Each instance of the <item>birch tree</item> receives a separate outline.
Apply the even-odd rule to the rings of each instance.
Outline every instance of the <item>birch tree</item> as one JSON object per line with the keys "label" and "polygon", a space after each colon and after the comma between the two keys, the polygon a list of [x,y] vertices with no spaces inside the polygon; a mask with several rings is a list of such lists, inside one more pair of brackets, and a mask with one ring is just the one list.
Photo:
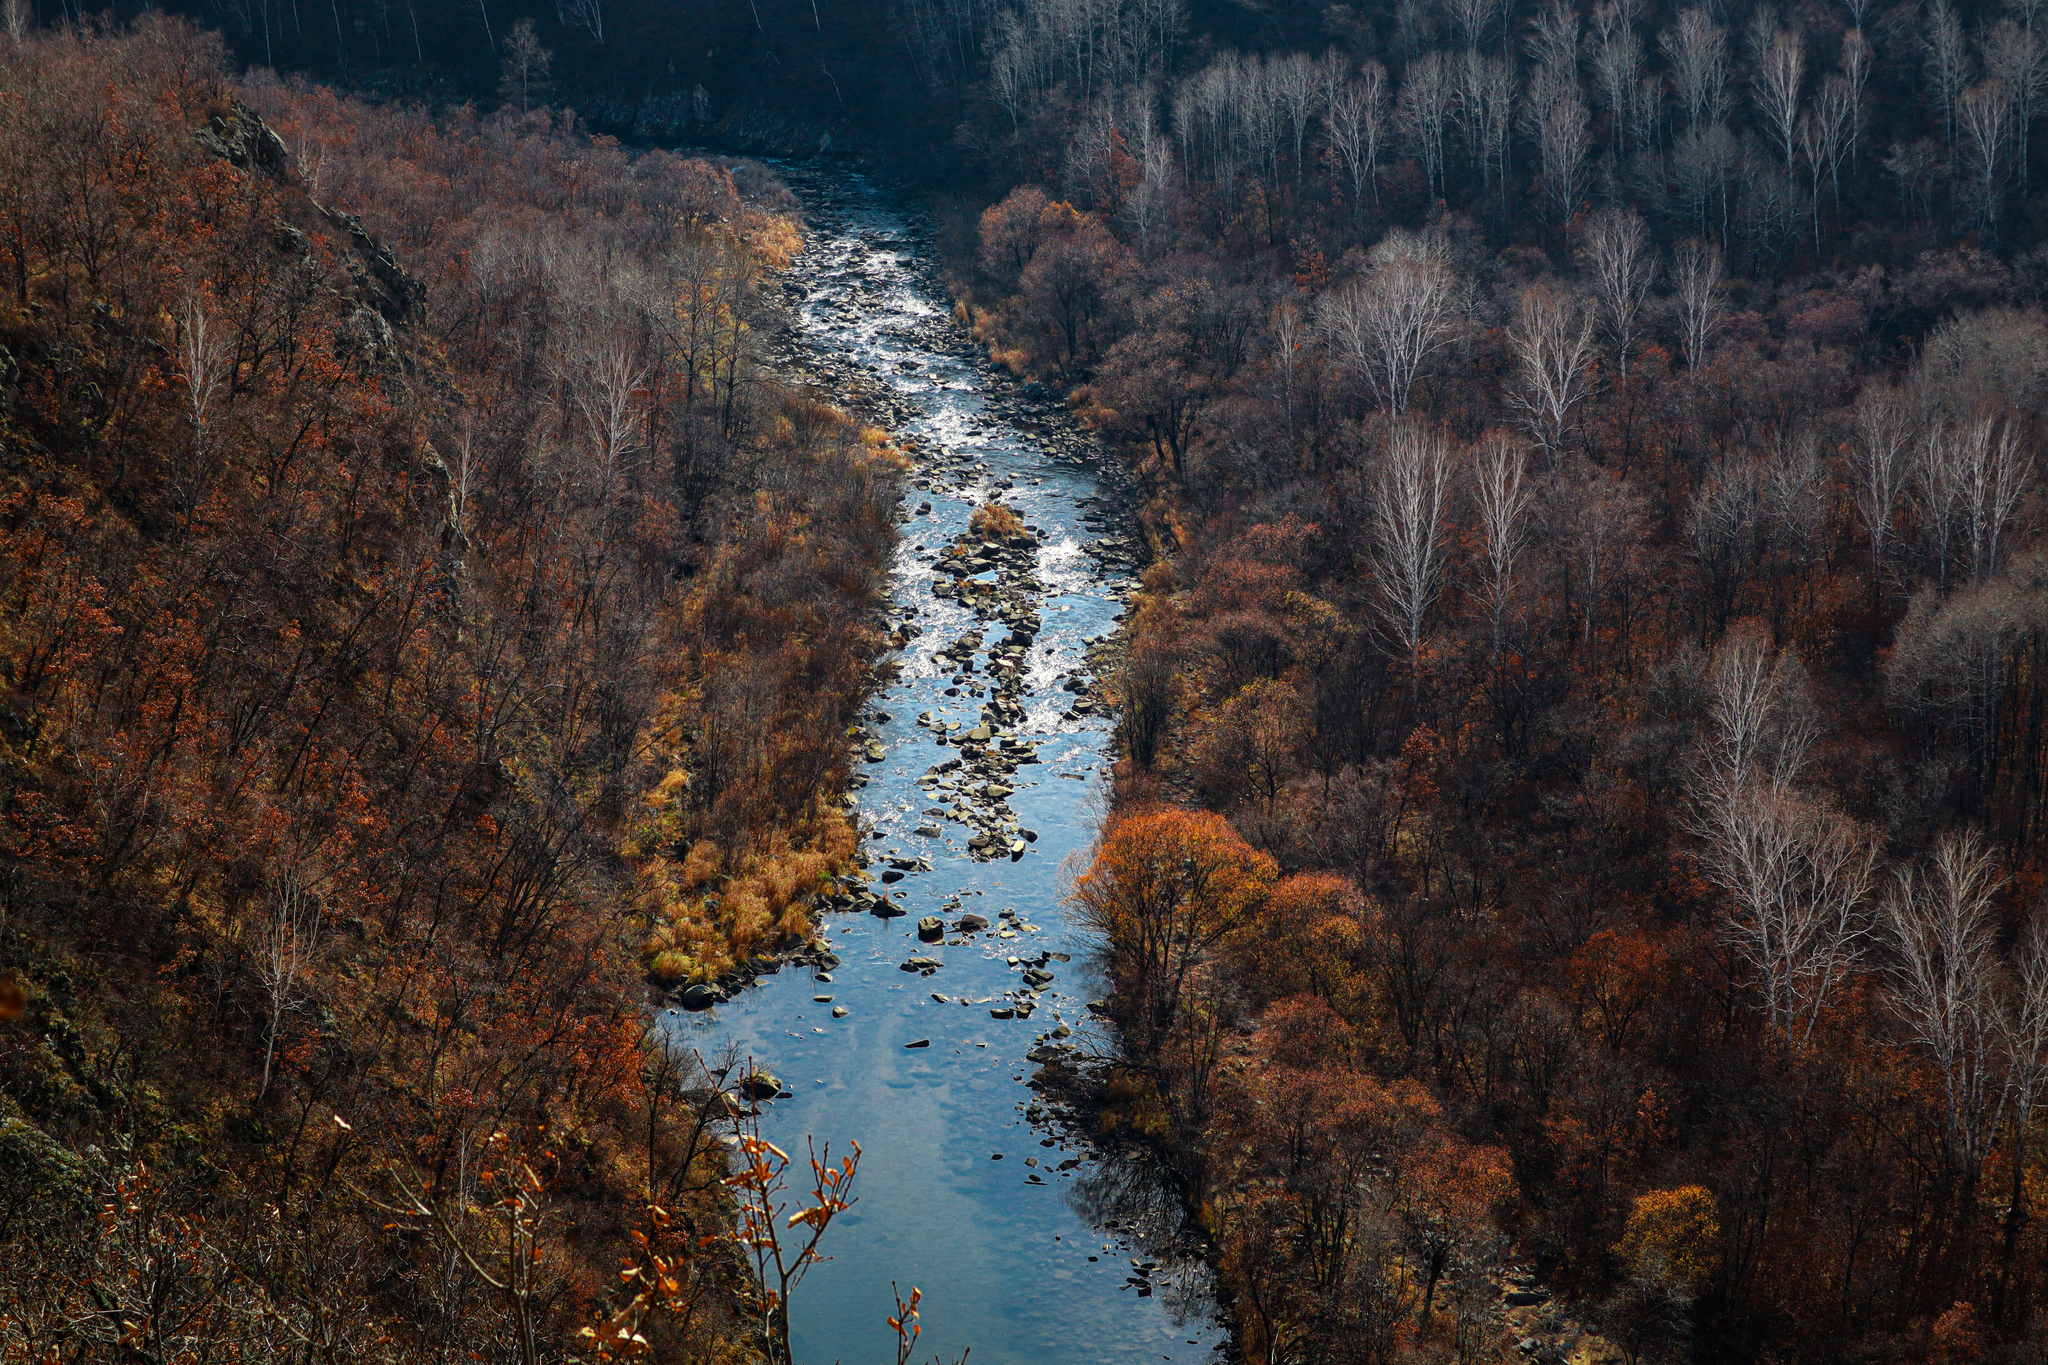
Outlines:
{"label": "birch tree", "polygon": [[1956,435],[1954,457],[1958,470],[1964,565],[1972,582],[1982,582],[1997,572],[2003,561],[2006,540],[2031,480],[2031,459],[2014,421],[1995,415],[1983,415],[1964,424]]}
{"label": "birch tree", "polygon": [[1526,455],[1519,443],[1496,431],[1483,438],[1475,450],[1472,468],[1474,504],[1478,513],[1481,541],[1479,598],[1489,621],[1491,654],[1498,658],[1507,616],[1516,591],[1519,565],[1533,534],[1531,511],[1534,499],[1534,482],[1528,477]]}
{"label": "birch tree", "polygon": [[1925,27],[1922,37],[1924,70],[1934,102],[1942,115],[1944,146],[1952,152],[1955,144],[1956,119],[1963,92],[1969,86],[1973,65],[1961,19],[1948,0],[1932,0],[1926,11]]}
{"label": "birch tree", "polygon": [[1877,880],[1877,843],[1869,833],[1825,806],[1788,791],[1750,790],[1716,807],[1707,841],[1709,873],[1730,899],[1723,932],[1755,977],[1770,1029],[1790,1052],[1805,1049],[1825,1011],[1846,984],[1870,934],[1869,908]]}
{"label": "birch tree", "polygon": [[2012,133],[2011,166],[2024,191],[2027,185],[2031,126],[2040,113],[2042,95],[2048,88],[2048,50],[2037,33],[2008,19],[2000,19],[1980,45],[1986,76],[1999,81],[2009,100],[2010,110],[2008,117]]}
{"label": "birch tree", "polygon": [[1661,35],[1658,42],[1668,60],[1675,94],[1684,117],[1686,132],[1693,133],[1723,121],[1729,112],[1727,96],[1728,64],[1725,29],[1712,23],[1705,12],[1697,7],[1680,11],[1674,24]]}
{"label": "birch tree", "polygon": [[265,1095],[272,1078],[277,1040],[286,1017],[303,1006],[310,997],[309,973],[317,955],[322,924],[320,895],[299,864],[293,861],[272,877],[266,896],[266,916],[260,929],[252,960],[265,1006],[265,1046],[262,1078],[258,1099]]}
{"label": "birch tree", "polygon": [[1760,57],[1753,80],[1753,95],[1761,121],[1789,172],[1795,164],[1797,133],[1806,62],[1804,39],[1797,31],[1780,31],[1772,37]]}
{"label": "birch tree", "polygon": [[187,516],[196,511],[211,473],[214,456],[214,422],[230,377],[231,348],[226,330],[217,325],[205,301],[196,294],[186,297],[177,317],[175,327],[176,377],[182,387],[184,415],[192,427],[191,459],[181,492]]}
{"label": "birch tree", "polygon": [[1886,932],[1894,957],[1891,971],[1893,1004],[1908,1032],[1939,1073],[1943,1084],[1945,1154],[1965,1185],[1973,1183],[1998,1133],[2005,1099],[1999,1052],[2001,1010],[1997,992],[1998,965],[1994,949],[1994,897],[2004,883],[1994,854],[1978,835],[1968,832],[1944,834],[1924,868],[1900,870],[1883,907]]}
{"label": "birch tree", "polygon": [[1673,273],[1674,293],[1683,355],[1689,372],[1697,371],[1702,365],[1725,311],[1722,293],[1722,268],[1719,250],[1711,244],[1696,238],[1681,243],[1675,252]]}
{"label": "birch tree", "polygon": [[1391,235],[1375,250],[1380,262],[1364,278],[1325,295],[1319,304],[1319,321],[1339,357],[1366,381],[1377,404],[1398,417],[1407,412],[1415,384],[1433,359],[1454,340],[1452,305],[1457,281],[1437,252],[1423,241],[1403,235]]}
{"label": "birch tree", "polygon": [[1417,421],[1397,423],[1368,485],[1366,516],[1366,556],[1373,574],[1375,612],[1383,633],[1412,663],[1424,633],[1425,621],[1440,589],[1448,557],[1445,516],[1452,471],[1451,445],[1446,435]]}
{"label": "birch tree", "polygon": [[1561,226],[1569,221],[1586,187],[1587,158],[1592,147],[1588,113],[1583,103],[1575,97],[1558,101],[1543,119],[1539,136],[1539,152],[1544,202],[1554,224]]}
{"label": "birch tree", "polygon": [[1506,396],[1545,455],[1546,461],[1554,465],[1573,429],[1578,408],[1592,391],[1595,317],[1580,298],[1540,284],[1524,291],[1518,302],[1516,319],[1507,336],[1515,368]]}
{"label": "birch tree", "polygon": [[1895,386],[1871,383],[1859,394],[1853,416],[1853,433],[1846,447],[1851,496],[1871,546],[1871,570],[1874,582],[1881,575],[1896,516],[1907,491],[1912,468],[1913,424],[1910,404]]}
{"label": "birch tree", "polygon": [[1445,192],[1444,173],[1444,141],[1456,89],[1451,66],[1442,53],[1432,51],[1411,62],[1404,73],[1395,109],[1395,121],[1423,166],[1431,199],[1442,197]]}
{"label": "birch tree", "polygon": [[1749,622],[1730,631],[1715,652],[1708,673],[1704,731],[1689,763],[1690,827],[1701,842],[1707,874],[1729,899],[1722,933],[1753,974],[1771,1033],[1790,1051],[1804,1050],[1824,1013],[1846,982],[1871,932],[1871,907],[1877,881],[1877,843],[1871,833],[1796,787],[1818,729],[1799,662],[1790,650],[1775,648],[1763,626]]}
{"label": "birch tree", "polygon": [[1626,384],[1628,361],[1640,338],[1648,296],[1657,274],[1656,256],[1641,217],[1629,209],[1607,209],[1590,216],[1581,242],[1581,257],[1595,283],[1601,320],[1614,346],[1618,377]]}
{"label": "birch tree", "polygon": [[2012,136],[2013,104],[2002,82],[1993,77],[1970,87],[1961,95],[1956,111],[1971,193],[1977,202],[1977,220],[1990,236],[1996,236],[2007,158],[2007,146]]}
{"label": "birch tree", "polygon": [[1358,80],[1346,83],[1328,106],[1324,122],[1326,137],[1342,165],[1348,183],[1351,212],[1355,218],[1369,189],[1378,202],[1377,165],[1385,133],[1387,106],[1385,70],[1376,62],[1367,62]]}

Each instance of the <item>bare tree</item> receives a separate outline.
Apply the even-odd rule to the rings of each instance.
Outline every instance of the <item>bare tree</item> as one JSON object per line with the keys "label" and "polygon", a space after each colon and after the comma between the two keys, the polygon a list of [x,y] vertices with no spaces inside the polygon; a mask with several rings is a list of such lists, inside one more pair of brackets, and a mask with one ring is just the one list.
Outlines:
{"label": "bare tree", "polygon": [[1749,622],[1730,631],[1716,651],[1708,672],[1706,725],[1689,765],[1690,827],[1701,841],[1709,874],[1730,899],[1724,933],[1756,977],[1771,1030],[1788,1050],[1803,1050],[1828,1005],[1846,983],[1870,929],[1868,909],[1877,873],[1877,842],[1865,829],[1795,789],[1817,730],[1800,665],[1789,650],[1776,649],[1762,626]]}
{"label": "bare tree", "polygon": [[1539,66],[1562,72],[1574,71],[1578,60],[1580,29],[1580,18],[1576,7],[1567,0],[1550,0],[1531,22],[1526,46],[1529,56]]}
{"label": "bare tree", "polygon": [[1377,62],[1367,62],[1358,81],[1348,82],[1332,101],[1325,115],[1325,133],[1342,164],[1349,184],[1351,209],[1355,217],[1369,188],[1377,201],[1377,163],[1386,128],[1387,108],[1385,70]]}
{"label": "bare tree", "polygon": [[1271,82],[1291,135],[1296,184],[1301,180],[1307,129],[1318,108],[1321,85],[1319,64],[1306,54],[1296,53],[1274,61],[1270,69]]}
{"label": "bare tree", "polygon": [[1797,132],[1806,61],[1803,37],[1796,31],[1786,30],[1775,34],[1760,57],[1753,78],[1753,95],[1762,121],[1788,170],[1795,164]]}
{"label": "bare tree", "polygon": [[0,0],[0,31],[12,42],[21,43],[34,24],[32,0]]}
{"label": "bare tree", "polygon": [[997,47],[989,61],[988,86],[993,99],[1010,119],[1013,133],[1019,129],[1021,112],[1033,93],[1026,57],[1017,42],[1006,40]]}
{"label": "bare tree", "polygon": [[1817,147],[1819,158],[1825,162],[1837,213],[1840,207],[1842,166],[1851,149],[1858,117],[1858,97],[1849,78],[1838,75],[1828,78],[1823,84],[1812,116],[1818,130]]}
{"label": "bare tree", "polygon": [[1508,160],[1517,78],[1513,63],[1504,57],[1467,53],[1462,74],[1461,113],[1474,163],[1480,168],[1483,188],[1506,190],[1508,182]]}
{"label": "bare tree", "polygon": [[1710,875],[1731,899],[1724,933],[1756,977],[1771,1030],[1789,1051],[1803,1050],[1829,1004],[1846,984],[1870,930],[1868,908],[1877,879],[1877,841],[1850,820],[1795,793],[1760,789],[1741,792],[1720,804],[1704,823]]}
{"label": "bare tree", "polygon": [[1850,100],[1848,134],[1848,159],[1853,167],[1859,152],[1863,101],[1873,61],[1873,55],[1859,25],[1844,35],[1841,52],[1841,73],[1848,86]]}
{"label": "bare tree", "polygon": [[1893,525],[1911,476],[1914,428],[1911,405],[1897,387],[1872,382],[1859,393],[1854,413],[1854,432],[1846,447],[1850,492],[1870,542],[1873,584],[1881,577]]}
{"label": "bare tree", "polygon": [[1911,479],[1917,502],[1917,522],[1935,565],[1938,591],[1947,593],[1953,548],[1964,496],[1964,477],[1953,431],[1947,422],[1936,416],[1924,426]]}
{"label": "bare tree", "polygon": [[564,363],[570,397],[583,421],[591,455],[592,499],[599,505],[609,504],[620,478],[632,472],[645,440],[646,406],[645,387],[650,373],[632,342],[623,336],[589,338]]}
{"label": "bare tree", "polygon": [[1124,133],[1126,143],[1138,163],[1140,179],[1122,208],[1141,257],[1150,258],[1156,237],[1169,212],[1172,199],[1172,161],[1170,141],[1158,124],[1154,100],[1149,86],[1126,115]]}
{"label": "bare tree", "polygon": [[2010,19],[2001,19],[1980,43],[1985,74],[2001,83],[2011,104],[2009,119],[2012,134],[2011,167],[2024,190],[2027,184],[2031,126],[2040,114],[2042,95],[2048,88],[2048,47],[2030,27],[2024,28]]}
{"label": "bare tree", "polygon": [[1940,1073],[1944,1090],[1944,1144],[1949,1160],[1966,1185],[1973,1182],[1997,1136],[2006,1097],[1999,1073],[2000,1002],[1997,997],[1998,964],[1994,950],[1994,897],[2004,883],[1993,852],[1973,831],[1943,834],[1925,870],[1901,869],[1884,907],[1885,928],[1893,951],[1893,1003],[1908,1031]]}
{"label": "bare tree", "polygon": [[1715,246],[1697,239],[1687,239],[1675,251],[1673,272],[1674,296],[1680,326],[1681,348],[1689,371],[1698,372],[1725,311],[1722,293],[1722,271],[1720,253]]}
{"label": "bare tree", "polygon": [[1553,467],[1573,429],[1577,409],[1593,388],[1594,316],[1581,299],[1540,284],[1524,291],[1519,301],[1516,320],[1507,337],[1515,362],[1514,379],[1505,396],[1521,412],[1524,423]]}
{"label": "bare tree", "polygon": [[582,27],[602,46],[604,42],[604,23],[603,0],[558,0],[557,13],[558,21],[565,27]]}
{"label": "bare tree", "polygon": [[1419,239],[1392,233],[1375,249],[1376,265],[1366,277],[1323,296],[1317,318],[1340,358],[1365,378],[1378,405],[1398,416],[1408,411],[1414,385],[1431,360],[1454,340],[1452,306],[1457,280],[1434,248]]}
{"label": "bare tree", "polygon": [[2014,104],[2002,82],[1993,77],[1970,87],[1962,95],[1956,109],[1972,196],[1977,202],[1978,223],[1995,239],[2008,158],[2007,146],[2013,135]]}
{"label": "bare tree", "polygon": [[318,951],[322,922],[321,901],[318,886],[312,885],[298,861],[291,861],[272,877],[266,899],[267,915],[260,928],[252,960],[266,1006],[264,1067],[258,1099],[265,1095],[272,1076],[277,1040],[286,1016],[300,1009],[309,999],[308,975]]}
{"label": "bare tree", "polygon": [[1519,564],[1533,534],[1531,511],[1535,486],[1528,477],[1525,452],[1518,442],[1499,432],[1490,432],[1481,440],[1473,455],[1474,498],[1482,541],[1480,563],[1480,597],[1489,620],[1492,654],[1499,655],[1506,617],[1515,594]]}
{"label": "bare tree", "polygon": [[1684,115],[1686,131],[1695,133],[1708,126],[1721,123],[1728,114],[1727,82],[1729,73],[1725,29],[1712,23],[1704,9],[1688,8],[1680,11],[1674,24],[1658,40],[1669,62],[1674,89]]}
{"label": "bare tree", "polygon": [[1749,789],[1789,793],[1803,772],[1818,729],[1807,694],[1804,668],[1792,650],[1775,648],[1767,629],[1752,621],[1732,627],[1715,651],[1708,674],[1707,736],[1701,754],[1695,759],[1693,788],[1706,801],[1723,801]]}
{"label": "bare tree", "polygon": [[1963,425],[1956,435],[1956,456],[1960,473],[1963,549],[1966,556],[1965,566],[1972,582],[1981,582],[1995,574],[2002,563],[2006,539],[2031,479],[2031,460],[2015,423],[1996,415],[1983,415]]}
{"label": "bare tree", "polygon": [[1451,442],[1441,432],[1418,422],[1396,423],[1368,486],[1366,517],[1366,555],[1374,575],[1375,611],[1384,634],[1412,661],[1423,636],[1426,618],[1440,588],[1448,555],[1444,520],[1452,470]]}
{"label": "bare tree", "polygon": [[1615,349],[1618,376],[1626,384],[1628,361],[1639,340],[1646,302],[1657,272],[1655,253],[1640,215],[1626,209],[1604,209],[1590,216],[1585,228],[1580,249],[1583,262],[1593,277],[1602,321]]}
{"label": "bare tree", "polygon": [[1410,63],[1404,74],[1395,108],[1395,121],[1423,166],[1430,195],[1433,199],[1444,195],[1444,140],[1456,91],[1451,64],[1442,53],[1432,51]]}
{"label": "bare tree", "polygon": [[1517,115],[1525,138],[1540,149],[1545,122],[1559,104],[1569,101],[1583,102],[1583,91],[1574,65],[1556,66],[1539,63],[1530,72],[1522,90],[1522,96]]}
{"label": "bare tree", "polygon": [[1955,142],[1956,118],[1963,91],[1969,85],[1973,66],[1961,19],[1948,0],[1932,0],[1927,9],[1923,36],[1923,65],[1935,104],[1942,111],[1944,146],[1952,150]]}
{"label": "bare tree", "polygon": [[2003,558],[2006,538],[2031,478],[2031,459],[2012,423],[1995,414],[1980,416],[1955,425],[1936,416],[1924,429],[1913,474],[1921,529],[1935,563],[1938,589],[1945,594],[1951,583],[1951,568],[1972,582],[1980,582],[1995,572]]}
{"label": "bare tree", "polygon": [[1544,201],[1555,224],[1561,226],[1569,221],[1586,187],[1588,155],[1592,146],[1588,112],[1577,98],[1568,98],[1555,104],[1542,121],[1539,148]]}
{"label": "bare tree", "polygon": [[1614,122],[1619,149],[1623,157],[1642,148],[1632,144],[1641,122],[1635,111],[1644,65],[1641,43],[1620,5],[1606,4],[1595,6],[1595,29],[1592,65],[1595,85]]}
{"label": "bare tree", "polygon": [[176,378],[183,387],[185,416],[192,426],[191,462],[178,480],[186,516],[196,513],[210,479],[214,460],[213,424],[221,401],[228,388],[232,355],[227,331],[216,323],[204,300],[195,294],[186,297],[175,320]]}

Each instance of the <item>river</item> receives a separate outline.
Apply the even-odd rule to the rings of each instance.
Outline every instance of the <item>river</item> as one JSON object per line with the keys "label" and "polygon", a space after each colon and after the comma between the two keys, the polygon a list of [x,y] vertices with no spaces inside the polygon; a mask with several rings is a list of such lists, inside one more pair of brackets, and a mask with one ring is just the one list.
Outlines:
{"label": "river", "polygon": [[[1142,1148],[1095,1141],[1029,1082],[1044,1059],[1087,1065],[1114,1045],[1091,1021],[1090,938],[1062,906],[1063,865],[1085,856],[1104,802],[1111,725],[1087,696],[1091,647],[1112,635],[1137,564],[1124,491],[1058,406],[1023,391],[954,325],[923,218],[887,189],[851,171],[778,166],[805,205],[809,245],[785,278],[797,320],[777,359],[832,392],[863,391],[918,462],[890,586],[892,622],[907,628],[895,675],[869,710],[866,784],[856,797],[876,894],[889,903],[828,911],[821,932],[841,961],[821,981],[810,967],[789,966],[705,1012],[667,1014],[674,1042],[714,1054],[731,1045],[782,1079],[786,1095],[763,1106],[762,1135],[800,1156],[806,1140],[863,1147],[856,1206],[832,1225],[819,1264],[792,1298],[793,1351],[803,1365],[874,1365],[894,1359],[890,1283],[924,1290],[918,1360],[953,1360],[971,1347],[973,1365],[1082,1365],[1093,1362],[1215,1361],[1228,1344],[1175,1191]],[[962,575],[935,572],[941,553],[993,493],[1031,532]],[[944,940],[920,942],[918,920],[938,915]]]}

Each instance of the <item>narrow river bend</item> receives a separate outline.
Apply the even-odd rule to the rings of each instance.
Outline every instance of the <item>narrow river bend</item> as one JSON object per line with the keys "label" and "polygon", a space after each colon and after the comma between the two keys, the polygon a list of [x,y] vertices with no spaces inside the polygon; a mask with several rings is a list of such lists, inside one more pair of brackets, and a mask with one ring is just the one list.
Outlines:
{"label": "narrow river bend", "polygon": [[[841,962],[826,979],[793,965],[703,1013],[666,1015],[675,1042],[714,1054],[730,1042],[781,1078],[787,1095],[765,1107],[763,1135],[797,1154],[807,1139],[863,1145],[858,1206],[832,1226],[826,1252],[792,1300],[795,1355],[805,1365],[876,1365],[893,1359],[890,1281],[925,1291],[919,1359],[952,1360],[971,1346],[974,1365],[1081,1365],[1085,1362],[1213,1361],[1227,1343],[1174,1194],[1148,1156],[1125,1147],[1096,1145],[1027,1084],[1041,1061],[1107,1050],[1086,1005],[1103,988],[1086,972],[1091,943],[1061,905],[1061,861],[1084,854],[1100,811],[1111,735],[1088,696],[1092,645],[1112,634],[1138,560],[1122,496],[1062,411],[999,374],[952,319],[923,219],[864,176],[792,165],[778,168],[805,204],[810,245],[786,278],[799,321],[780,345],[782,364],[830,389],[862,391],[918,462],[891,584],[893,622],[906,628],[896,676],[868,712],[867,783],[857,798],[878,899],[826,913],[822,930]],[[956,574],[936,571],[939,556],[993,493],[1031,530]],[[918,920],[935,915],[944,925],[941,941],[919,941]]]}

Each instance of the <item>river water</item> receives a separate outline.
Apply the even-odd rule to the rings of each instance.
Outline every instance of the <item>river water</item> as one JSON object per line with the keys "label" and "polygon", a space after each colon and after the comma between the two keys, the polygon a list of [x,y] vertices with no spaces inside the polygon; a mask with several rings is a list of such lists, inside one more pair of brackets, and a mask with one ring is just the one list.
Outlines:
{"label": "river water", "polygon": [[[778,167],[805,204],[810,246],[786,277],[798,319],[779,360],[831,392],[863,394],[918,461],[890,586],[892,621],[907,628],[895,675],[868,713],[867,785],[856,796],[875,894],[902,915],[874,915],[874,902],[826,912],[821,932],[840,960],[827,979],[792,965],[702,1013],[667,1015],[674,1042],[714,1055],[731,1046],[780,1078],[786,1095],[764,1106],[762,1135],[800,1157],[806,1140],[863,1147],[856,1206],[832,1225],[820,1264],[791,1299],[795,1355],[805,1365],[893,1361],[890,1282],[924,1290],[919,1361],[970,1352],[974,1365],[1081,1365],[1085,1362],[1214,1361],[1228,1343],[1173,1188],[1141,1149],[1095,1141],[1053,1100],[1030,1088],[1040,1061],[1086,1064],[1113,1046],[1091,1022],[1090,938],[1062,906],[1063,866],[1085,856],[1103,801],[1111,734],[1085,695],[1093,643],[1113,633],[1135,564],[1122,493],[1059,408],[1026,395],[953,325],[924,222],[898,198],[855,173]],[[943,549],[967,529],[971,509],[993,493],[1033,531],[964,579],[934,571]],[[946,925],[943,942],[919,942],[917,922],[936,914]]]}

